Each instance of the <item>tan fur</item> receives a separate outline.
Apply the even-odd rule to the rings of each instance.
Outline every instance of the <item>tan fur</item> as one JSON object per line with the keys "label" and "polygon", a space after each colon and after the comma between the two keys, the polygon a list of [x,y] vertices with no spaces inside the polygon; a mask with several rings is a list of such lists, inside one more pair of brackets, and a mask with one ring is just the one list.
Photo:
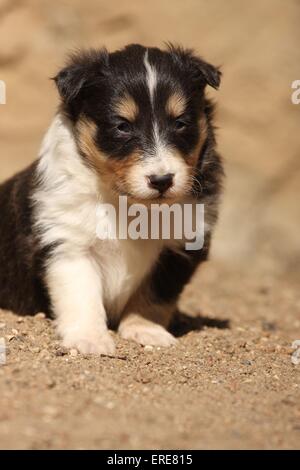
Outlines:
{"label": "tan fur", "polygon": [[103,166],[105,161],[105,157],[97,147],[95,143],[95,138],[97,130],[97,127],[95,123],[85,118],[81,118],[77,124],[77,141],[80,149],[83,154],[90,164],[95,168],[101,172]]}
{"label": "tan fur", "polygon": [[198,122],[199,130],[199,139],[195,149],[194,150],[189,156],[187,160],[189,164],[192,168],[196,166],[198,161],[199,155],[204,144],[207,138],[207,123],[206,119],[204,115],[202,115],[199,120]]}
{"label": "tan fur", "polygon": [[139,154],[135,151],[131,156],[127,156],[126,159],[116,159],[107,157],[106,155],[99,150],[95,142],[96,129],[96,124],[85,118],[84,119],[80,119],[77,125],[77,139],[79,147],[81,151],[89,163],[101,177],[102,181],[107,183],[118,192],[119,191],[124,191],[129,185],[127,180],[130,168],[138,164]]}
{"label": "tan fur", "polygon": [[186,108],[186,101],[184,97],[181,93],[177,92],[174,92],[169,98],[166,105],[166,113],[175,118],[176,118],[182,115],[184,112]]}
{"label": "tan fur", "polygon": [[136,118],[139,112],[139,110],[138,106],[134,100],[130,95],[126,94],[117,105],[115,109],[119,116],[131,122],[133,122]]}

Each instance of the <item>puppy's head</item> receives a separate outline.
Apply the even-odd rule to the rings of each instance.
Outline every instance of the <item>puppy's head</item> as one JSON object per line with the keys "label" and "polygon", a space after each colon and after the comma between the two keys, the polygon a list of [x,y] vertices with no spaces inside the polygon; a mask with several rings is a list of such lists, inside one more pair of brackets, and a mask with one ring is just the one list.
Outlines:
{"label": "puppy's head", "polygon": [[109,53],[105,50],[84,52],[73,55],[69,64],[54,78],[61,96],[64,111],[73,122],[76,140],[83,159],[96,171],[100,178],[117,194],[127,195],[136,200],[148,200],[163,198],[172,200],[180,198],[192,190],[195,171],[201,151],[207,136],[207,124],[204,91],[207,84],[217,89],[220,81],[220,73],[216,68],[197,57],[191,51],[171,46],[165,51],[154,48],[146,48],[139,45],[131,45],[120,51]]}

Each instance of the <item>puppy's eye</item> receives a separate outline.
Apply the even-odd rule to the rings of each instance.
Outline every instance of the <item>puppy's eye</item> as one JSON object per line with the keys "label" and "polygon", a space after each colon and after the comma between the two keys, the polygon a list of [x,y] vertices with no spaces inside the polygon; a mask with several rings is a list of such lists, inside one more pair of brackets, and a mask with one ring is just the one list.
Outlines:
{"label": "puppy's eye", "polygon": [[181,118],[179,118],[175,120],[174,124],[175,130],[180,131],[186,128],[186,122]]}
{"label": "puppy's eye", "polygon": [[122,134],[129,134],[132,130],[132,126],[130,122],[123,120],[125,121],[120,122],[116,127],[118,131]]}

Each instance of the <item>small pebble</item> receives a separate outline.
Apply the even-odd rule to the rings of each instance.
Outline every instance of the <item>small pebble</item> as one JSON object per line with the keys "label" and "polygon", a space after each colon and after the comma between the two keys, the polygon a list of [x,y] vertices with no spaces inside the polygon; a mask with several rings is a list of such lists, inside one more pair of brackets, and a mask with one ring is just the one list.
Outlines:
{"label": "small pebble", "polygon": [[71,349],[70,352],[70,356],[75,357],[79,354],[78,353],[77,349]]}
{"label": "small pebble", "polygon": [[263,321],[262,323],[262,327],[263,331],[267,331],[271,332],[276,330],[277,328],[277,324],[274,322],[267,321]]}
{"label": "small pebble", "polygon": [[266,337],[261,337],[260,340],[262,342],[267,342],[268,340],[268,338]]}
{"label": "small pebble", "polygon": [[43,349],[40,351],[40,355],[45,358],[49,356],[49,351],[47,349]]}
{"label": "small pebble", "polygon": [[245,332],[246,331],[245,328],[241,327],[237,327],[236,330],[241,332]]}
{"label": "small pebble", "polygon": [[50,378],[46,381],[46,385],[48,388],[52,388],[55,387],[56,383],[54,379]]}
{"label": "small pebble", "polygon": [[252,383],[252,379],[248,378],[243,381],[245,383]]}
{"label": "small pebble", "polygon": [[148,351],[153,351],[154,348],[152,348],[154,347],[150,345],[146,345],[144,348],[144,350],[150,352]]}
{"label": "small pebble", "polygon": [[55,351],[55,355],[59,357],[61,356],[65,356],[67,354],[67,350],[64,350],[66,349],[60,347],[60,348]]}
{"label": "small pebble", "polygon": [[17,336],[19,333],[17,329],[12,329],[12,331],[13,335]]}
{"label": "small pebble", "polygon": [[37,313],[35,316],[35,318],[40,319],[45,319],[46,317],[45,313],[39,312],[41,313]]}
{"label": "small pebble", "polygon": [[242,359],[241,364],[245,365],[250,366],[252,365],[252,361],[248,360],[243,360]]}
{"label": "small pebble", "polygon": [[15,340],[15,335],[6,335],[6,338],[9,342],[13,340],[14,338]]}
{"label": "small pebble", "polygon": [[136,378],[136,381],[141,383],[146,384],[150,383],[152,380],[152,376],[149,374],[144,372],[139,374],[138,374]]}

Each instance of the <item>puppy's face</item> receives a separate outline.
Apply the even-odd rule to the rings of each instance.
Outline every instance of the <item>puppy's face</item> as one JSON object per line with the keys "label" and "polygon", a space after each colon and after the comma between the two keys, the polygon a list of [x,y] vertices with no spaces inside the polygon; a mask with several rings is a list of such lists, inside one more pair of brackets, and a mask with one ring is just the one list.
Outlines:
{"label": "puppy's face", "polygon": [[62,98],[64,110],[73,121],[77,143],[83,159],[96,171],[100,178],[117,194],[126,195],[135,200],[151,200],[161,198],[168,200],[178,199],[191,192],[196,167],[202,147],[206,139],[206,124],[204,90],[207,83],[215,88],[219,86],[220,74],[218,70],[195,56],[189,51],[171,47],[166,51],[134,45],[110,54],[104,50],[89,52],[73,56],[69,66],[62,70],[55,79]]}

